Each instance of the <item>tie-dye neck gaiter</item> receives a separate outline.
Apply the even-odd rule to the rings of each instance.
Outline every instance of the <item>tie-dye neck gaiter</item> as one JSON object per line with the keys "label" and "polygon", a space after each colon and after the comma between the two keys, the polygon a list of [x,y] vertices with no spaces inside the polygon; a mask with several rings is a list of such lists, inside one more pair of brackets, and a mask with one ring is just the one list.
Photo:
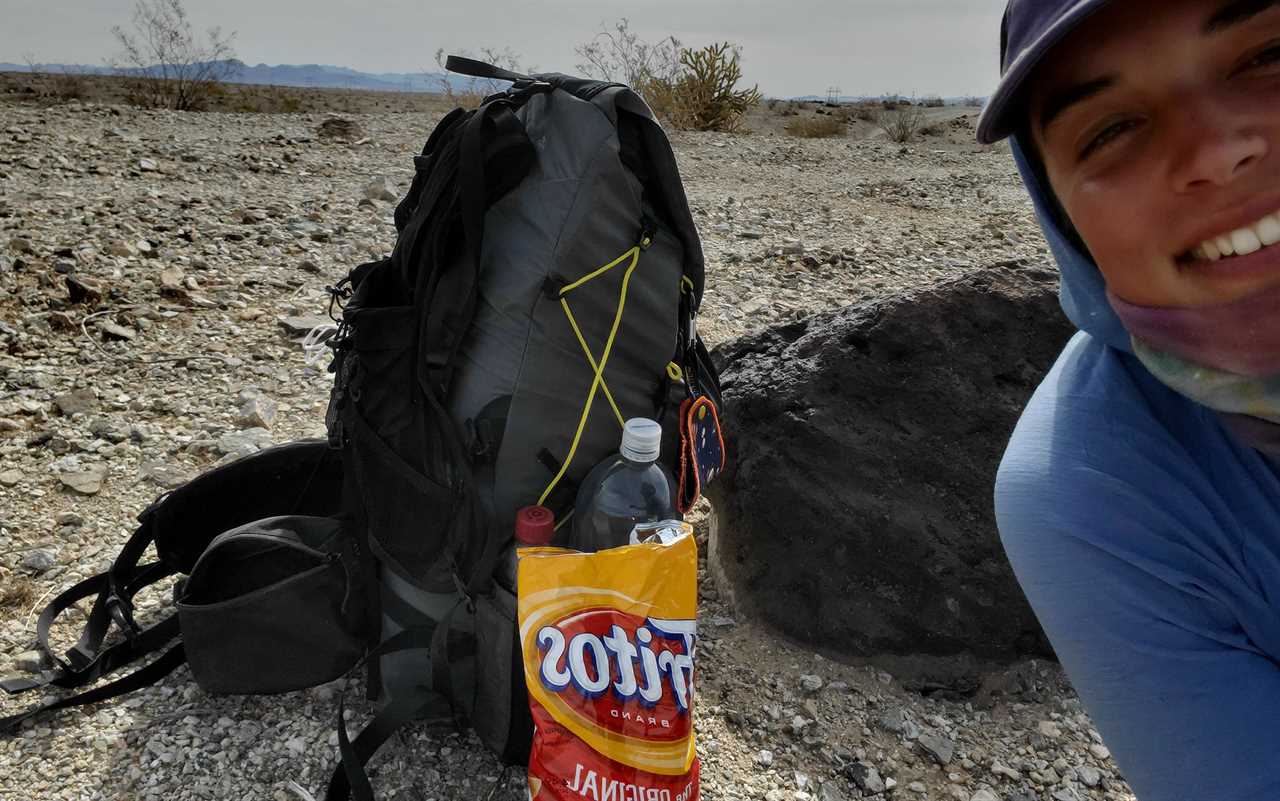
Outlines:
{"label": "tie-dye neck gaiter", "polygon": [[1224,424],[1236,437],[1272,457],[1280,456],[1280,285],[1237,301],[1219,305],[1191,308],[1167,308],[1136,306],[1109,294],[1110,303],[1131,335],[1136,356],[1156,378],[1179,393],[1222,414]]}

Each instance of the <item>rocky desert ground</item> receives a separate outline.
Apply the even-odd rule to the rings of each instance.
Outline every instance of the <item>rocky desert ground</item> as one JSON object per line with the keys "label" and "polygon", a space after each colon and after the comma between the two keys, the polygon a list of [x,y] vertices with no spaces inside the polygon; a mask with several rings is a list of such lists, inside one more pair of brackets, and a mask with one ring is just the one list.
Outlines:
{"label": "rocky desert ground", "polygon": [[[412,159],[444,108],[350,112],[360,131],[344,140],[318,134],[328,112],[266,114],[149,112],[107,102],[48,103],[11,97],[0,108],[0,673],[33,667],[33,612],[62,587],[106,567],[130,531],[133,517],[159,493],[212,465],[270,443],[321,434],[330,376],[306,361],[300,335],[326,310],[325,286],[391,246],[393,202],[409,183]],[[1131,801],[1132,796],[1057,664],[1029,662],[987,670],[976,691],[920,682],[899,660],[840,661],[813,654],[735,615],[703,571],[697,725],[705,798],[759,801],[1087,801]],[[936,133],[902,146],[863,123],[836,139],[792,139],[766,109],[756,114],[746,134],[676,133],[672,136],[708,258],[708,288],[700,326],[712,346],[754,329],[888,293],[901,293],[996,262],[1036,263],[1048,258],[1007,151],[972,144],[975,109],[938,109]],[[108,703],[51,716],[0,742],[0,797],[7,799],[306,799],[321,796],[336,755],[336,685],[275,697],[210,697],[181,669],[158,685]],[[420,800],[524,798],[522,772],[504,770],[471,737],[410,727],[386,747],[373,766],[382,797]],[[0,699],[0,714],[13,714],[35,699]],[[355,699],[350,708],[353,726],[371,714],[369,705]],[[58,632],[64,641],[84,618],[73,611]],[[168,599],[157,590],[142,607],[152,613]],[[704,546],[706,509],[695,520]]]}

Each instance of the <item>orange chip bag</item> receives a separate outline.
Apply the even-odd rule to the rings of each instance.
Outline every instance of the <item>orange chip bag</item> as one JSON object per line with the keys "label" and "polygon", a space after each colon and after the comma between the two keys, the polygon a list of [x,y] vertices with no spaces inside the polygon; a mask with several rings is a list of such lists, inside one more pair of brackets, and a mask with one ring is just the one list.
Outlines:
{"label": "orange chip bag", "polygon": [[518,570],[520,640],[535,729],[528,771],[530,799],[540,801],[694,801],[699,798],[697,761],[692,720],[694,656],[696,644],[697,552],[691,526],[682,523],[682,534],[665,544],[653,541],[586,554],[557,548],[522,548]]}

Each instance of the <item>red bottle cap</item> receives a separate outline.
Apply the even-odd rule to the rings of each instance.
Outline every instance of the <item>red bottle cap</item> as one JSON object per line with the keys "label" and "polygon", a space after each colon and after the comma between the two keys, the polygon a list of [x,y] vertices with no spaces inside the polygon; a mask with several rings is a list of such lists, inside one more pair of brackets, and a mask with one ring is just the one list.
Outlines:
{"label": "red bottle cap", "polygon": [[553,512],[544,506],[528,506],[518,510],[515,531],[515,538],[521,545],[538,546],[549,545],[555,534],[555,522]]}

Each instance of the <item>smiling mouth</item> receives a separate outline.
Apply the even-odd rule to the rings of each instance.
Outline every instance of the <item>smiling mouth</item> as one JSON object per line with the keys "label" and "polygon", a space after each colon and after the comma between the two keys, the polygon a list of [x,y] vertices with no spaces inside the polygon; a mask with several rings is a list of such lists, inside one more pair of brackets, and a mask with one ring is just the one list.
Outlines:
{"label": "smiling mouth", "polygon": [[1180,256],[1178,260],[1182,262],[1209,261],[1214,262],[1239,256],[1245,256],[1280,243],[1280,211],[1266,216],[1251,224],[1206,240]]}

